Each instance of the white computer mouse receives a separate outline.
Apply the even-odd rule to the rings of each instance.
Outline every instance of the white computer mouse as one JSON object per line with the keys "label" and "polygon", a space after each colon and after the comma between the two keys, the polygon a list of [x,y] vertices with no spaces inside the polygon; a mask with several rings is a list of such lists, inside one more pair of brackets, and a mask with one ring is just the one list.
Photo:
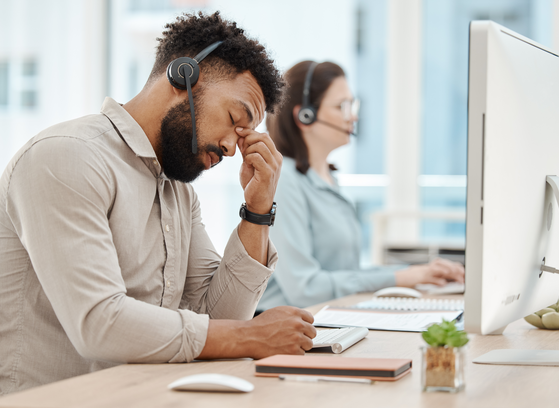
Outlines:
{"label": "white computer mouse", "polygon": [[373,294],[373,297],[405,297],[418,298],[422,297],[422,293],[412,288],[402,287],[389,287],[387,288],[381,289],[377,291]]}
{"label": "white computer mouse", "polygon": [[232,392],[251,392],[254,388],[253,384],[243,379],[230,375],[209,373],[207,374],[197,374],[184,377],[179,379],[168,385],[169,389],[180,391],[209,391]]}

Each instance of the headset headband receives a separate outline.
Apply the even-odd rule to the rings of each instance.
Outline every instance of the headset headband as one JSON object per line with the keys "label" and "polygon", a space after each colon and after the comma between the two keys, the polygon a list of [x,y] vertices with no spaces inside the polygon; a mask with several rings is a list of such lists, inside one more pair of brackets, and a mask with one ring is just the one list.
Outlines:
{"label": "headset headband", "polygon": [[304,85],[303,96],[302,106],[307,108],[310,104],[310,89],[312,81],[312,78],[314,71],[318,64],[317,62],[312,62],[307,72]]}
{"label": "headset headband", "polygon": [[213,51],[220,45],[224,42],[222,41],[217,41],[204,49],[197,55],[193,58],[197,63],[199,63],[204,59]]}

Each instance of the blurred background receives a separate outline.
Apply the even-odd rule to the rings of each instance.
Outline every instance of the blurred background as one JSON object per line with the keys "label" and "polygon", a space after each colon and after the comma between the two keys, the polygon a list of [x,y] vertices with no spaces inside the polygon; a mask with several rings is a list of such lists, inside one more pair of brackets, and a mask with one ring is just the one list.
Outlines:
{"label": "blurred background", "polygon": [[[355,204],[361,221],[363,238],[362,263],[424,262],[438,255],[463,261],[465,236],[468,57],[468,34],[470,20],[493,20],[554,50],[559,48],[559,0],[0,0],[0,168],[4,169],[10,159],[25,142],[41,130],[56,123],[99,111],[106,95],[124,104],[143,87],[152,67],[156,42],[165,25],[183,12],[213,12],[219,9],[225,18],[236,21],[249,35],[265,45],[282,71],[302,60],[333,61],[344,68],[355,95],[362,100],[358,134],[349,145],[335,151],[329,159],[339,168],[338,177],[342,190]],[[239,222],[238,209],[244,198],[238,179],[238,171],[241,160],[238,155],[207,172],[194,185],[202,203],[204,223],[218,251],[222,252],[232,230]]]}

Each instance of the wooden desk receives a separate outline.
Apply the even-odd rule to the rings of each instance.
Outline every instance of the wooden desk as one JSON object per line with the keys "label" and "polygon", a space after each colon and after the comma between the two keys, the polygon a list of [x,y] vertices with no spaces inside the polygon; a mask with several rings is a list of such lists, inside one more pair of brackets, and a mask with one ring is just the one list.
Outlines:
{"label": "wooden desk", "polygon": [[[254,364],[252,360],[197,362],[188,364],[124,365],[13,394],[0,398],[0,407],[197,407],[319,407],[416,407],[522,407],[539,408],[555,406],[558,400],[559,367],[499,366],[471,364],[472,359],[490,350],[500,348],[525,348],[556,349],[559,342],[559,331],[537,330],[521,320],[512,324],[499,336],[470,336],[466,370],[466,390],[457,394],[437,393],[422,393],[420,387],[420,347],[423,343],[420,334],[414,333],[370,331],[368,337],[345,352],[342,356],[409,358],[413,359],[412,373],[395,382],[377,382],[372,385],[333,383],[310,383],[284,382],[274,378],[254,377]],[[181,377],[198,373],[222,373],[236,375],[255,384],[255,391],[246,394],[175,392],[167,390],[166,385]],[[371,296],[367,294],[347,296],[329,304],[352,305]],[[314,313],[320,309],[321,304],[307,309]]]}

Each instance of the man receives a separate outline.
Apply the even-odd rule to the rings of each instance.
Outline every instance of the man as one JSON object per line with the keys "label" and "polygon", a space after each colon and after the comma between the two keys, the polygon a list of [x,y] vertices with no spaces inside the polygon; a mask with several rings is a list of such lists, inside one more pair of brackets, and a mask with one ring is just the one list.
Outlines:
{"label": "man", "polygon": [[[253,130],[280,99],[282,83],[278,72],[260,44],[247,38],[235,24],[222,20],[218,13],[210,16],[184,15],[166,27],[157,50],[155,66],[143,91],[123,106],[107,97],[100,113],[50,127],[29,141],[11,161],[0,179],[0,395],[127,362],[147,363],[186,362],[197,359],[249,357],[258,358],[280,353],[300,354],[311,347],[315,331],[310,313],[294,308],[275,308],[249,321],[277,261],[276,251],[268,239],[268,226],[255,223],[254,218],[269,219],[282,159],[268,135]],[[243,220],[232,234],[222,260],[213,247],[202,225],[199,203],[189,182],[227,156],[234,156],[237,146],[243,155],[240,179],[246,202]],[[200,64],[200,78],[191,91],[175,87],[165,73],[169,64],[180,57],[192,57],[216,42],[218,46]],[[189,96],[193,96],[196,125],[191,121]]]}

